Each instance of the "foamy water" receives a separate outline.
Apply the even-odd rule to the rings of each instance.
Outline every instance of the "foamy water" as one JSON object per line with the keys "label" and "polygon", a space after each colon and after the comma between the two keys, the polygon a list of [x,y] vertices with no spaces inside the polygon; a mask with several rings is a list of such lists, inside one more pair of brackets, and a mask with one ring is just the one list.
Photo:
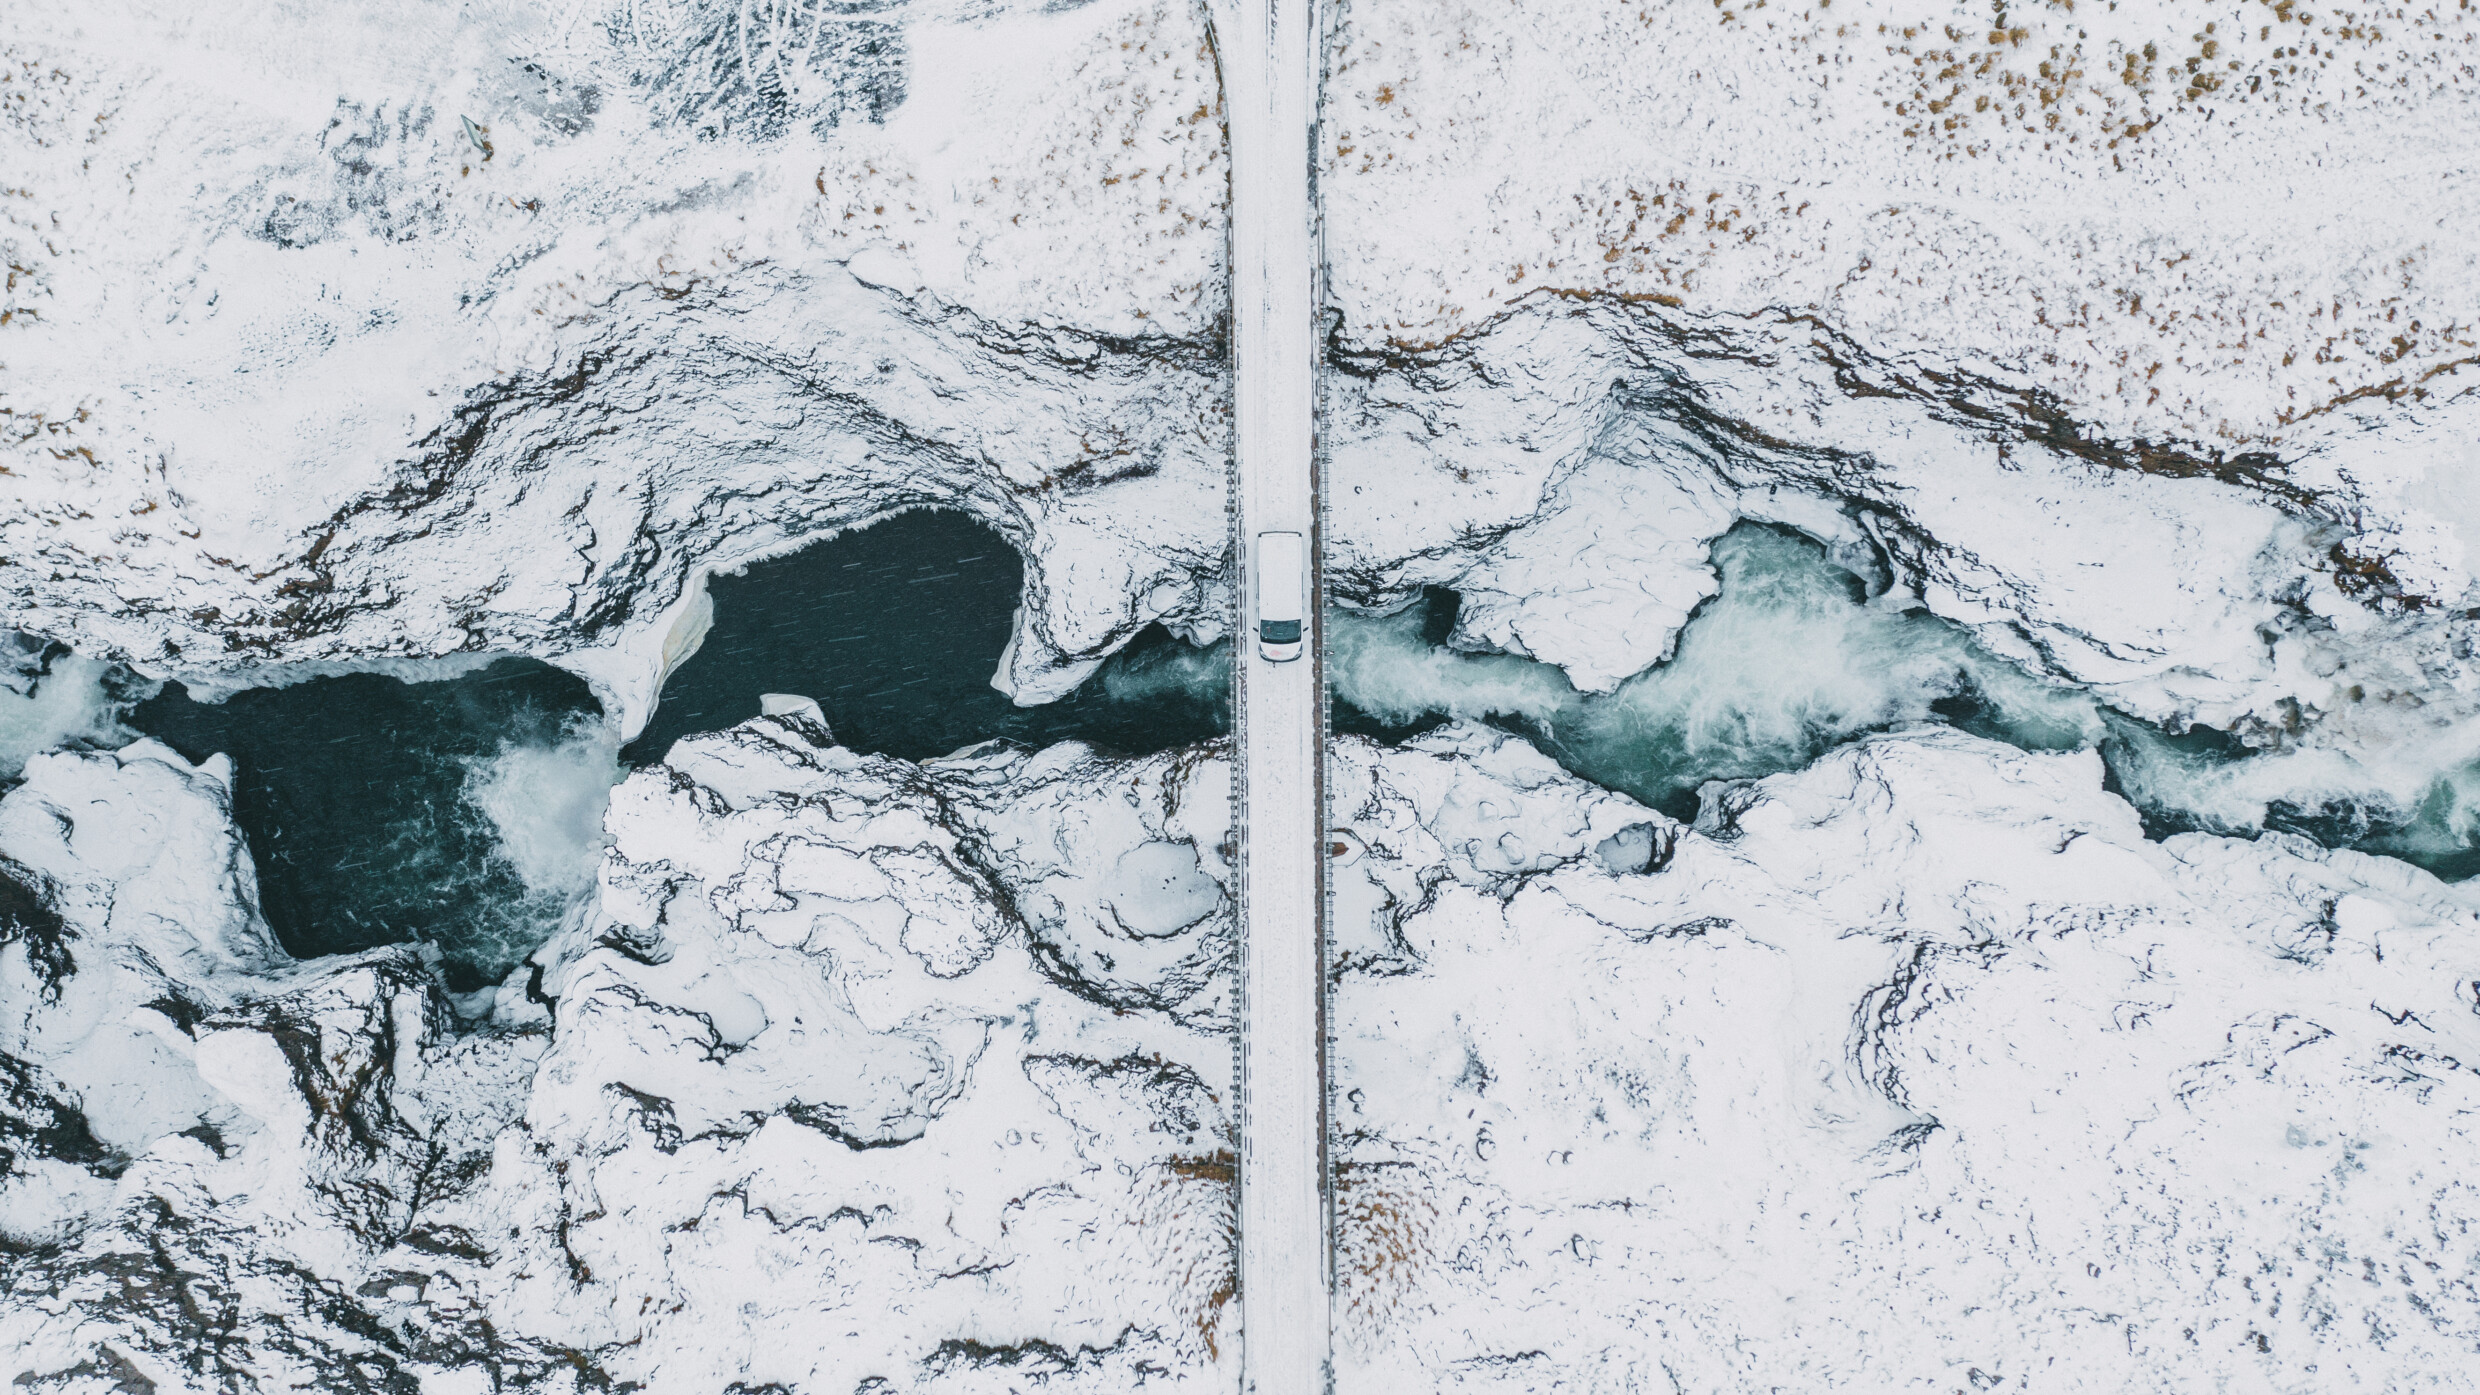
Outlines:
{"label": "foamy water", "polygon": [[117,747],[137,737],[118,720],[131,696],[142,695],[145,687],[116,666],[42,645],[39,641],[18,642],[0,675],[0,779],[15,779],[33,755],[74,746]]}
{"label": "foamy water", "polygon": [[127,721],[196,760],[221,751],[235,759],[235,810],[257,867],[262,910],[289,951],[304,957],[414,940],[438,944],[451,986],[465,991],[504,978],[587,901],[599,855],[601,815],[617,772],[615,740],[583,680],[535,660],[502,658],[480,668],[414,682],[381,673],[325,675],[297,684],[255,688],[202,702],[176,683],[132,710]]}
{"label": "foamy water", "polygon": [[1853,576],[1827,563],[1815,544],[1767,529],[1742,527],[1715,543],[1723,590],[1690,621],[1669,661],[1643,671],[1607,695],[1580,695],[1554,666],[1511,656],[1456,653],[1424,641],[1423,628],[1434,620],[1417,610],[1377,620],[1339,613],[1332,619],[1329,669],[1337,696],[1363,712],[1400,726],[1428,714],[1514,723],[1581,774],[1658,806],[1691,809],[1693,791],[1705,780],[1754,776],[1802,767],[1827,748],[1869,731],[1936,719],[1939,702],[1973,692],[2015,717],[2060,725],[2065,744],[2099,736],[2098,720],[2074,720],[2079,694],[2043,688],[2018,673],[1994,674],[1959,631],[1921,615],[1867,602]]}
{"label": "foamy water", "polygon": [[619,759],[619,743],[600,721],[573,722],[567,738],[551,745],[510,743],[495,756],[470,762],[463,798],[488,819],[496,835],[498,856],[513,867],[529,891],[562,898],[580,896],[591,888],[603,846],[603,817],[612,789],[626,773]]}
{"label": "foamy water", "polygon": [[1921,610],[1866,597],[1861,583],[1805,538],[1747,525],[1718,540],[1712,553],[1723,587],[1685,627],[1672,659],[1636,675],[1607,696],[1579,695],[1556,668],[1514,656],[1455,653],[1423,636],[1440,619],[1417,608],[1392,617],[1333,614],[1327,665],[1336,697],[1383,723],[1402,728],[1435,715],[1496,722],[1524,731],[1574,772],[1685,818],[1701,783],[1799,769],[1833,746],[1870,732],[1944,721],[2029,749],[2099,749],[2119,787],[2158,829],[2247,834],[2278,827],[2419,862],[2450,876],[2480,871],[2480,726],[2416,730],[2351,752],[2299,742],[2256,751],[2218,733],[2172,734],[2114,712],[2086,691],[2040,680],[1977,647],[1966,632]]}

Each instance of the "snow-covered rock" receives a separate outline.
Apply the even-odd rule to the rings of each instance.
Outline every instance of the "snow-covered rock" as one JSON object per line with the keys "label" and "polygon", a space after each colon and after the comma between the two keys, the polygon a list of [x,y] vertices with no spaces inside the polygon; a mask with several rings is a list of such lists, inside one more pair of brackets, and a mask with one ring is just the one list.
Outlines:
{"label": "snow-covered rock", "polygon": [[[1348,601],[1379,605],[1420,583],[1469,586],[1487,599],[1472,637],[1567,666],[1583,688],[1602,689],[1663,656],[1689,608],[1713,587],[1701,550],[1740,516],[1776,519],[1825,538],[1870,538],[1892,553],[1932,608],[1964,622],[2021,632],[2012,648],[2080,684],[2130,695],[2185,678],[2226,703],[2244,702],[2273,666],[2256,635],[2316,556],[2303,525],[2269,499],[2285,481],[2223,483],[2209,461],[2187,461],[2186,479],[2031,434],[1994,384],[1959,384],[1954,402],[1810,328],[1761,316],[1697,324],[1659,309],[1555,302],[1512,314],[1487,333],[1427,357],[1350,360],[1334,454],[1337,559]],[[1524,619],[1499,628],[1500,593],[1527,596]],[[1633,605],[1614,635],[1598,612]],[[1543,573],[1568,558],[1556,582]]]}
{"label": "snow-covered rock", "polygon": [[1226,1388],[1233,1368],[1232,1187],[1225,761],[1211,750],[1127,763],[1069,744],[1041,754],[995,748],[924,766],[842,750],[808,711],[790,710],[676,748],[616,792],[597,914],[478,1005],[488,1019],[464,1028],[412,949],[290,965],[250,910],[249,869],[216,768],[193,770],[149,742],[112,754],[41,757],[0,807],[14,918],[0,967],[11,1029],[9,1124],[0,1192],[11,1258],[0,1328],[5,1375],[79,1390],[128,1370],[164,1389],[315,1387],[349,1367],[373,1383],[482,1381],[482,1388],[1001,1390],[1033,1380],[1063,1389]]}
{"label": "snow-covered rock", "polygon": [[[2281,776],[2284,798],[2364,797],[2405,814],[2430,796],[2435,781],[2480,757],[2480,637],[2474,584],[2451,537],[2404,532],[2416,519],[2337,463],[2352,452],[2295,460],[2100,442],[2019,386],[1883,361],[1812,323],[1772,313],[1688,316],[1662,306],[1544,299],[1434,351],[1342,355],[1332,395],[1329,579],[1343,603],[1390,610],[1426,586],[1452,586],[1467,599],[1452,642],[1556,663],[1581,690],[1605,691],[1670,654],[1682,625],[1716,587],[1709,544],[1741,518],[1787,524],[1825,543],[1850,570],[1969,629],[1985,650],[2174,731],[2199,722],[2304,758]],[[2394,450],[2457,419],[2454,406],[2398,406],[2365,438]]]}
{"label": "snow-covered rock", "polygon": [[1219,633],[1224,378],[1210,338],[1221,297],[1222,144],[1211,58],[1195,11],[1145,0],[876,19],[725,0],[432,12],[376,2],[320,10],[240,0],[189,20],[114,3],[16,14],[0,84],[10,146],[7,453],[0,500],[1,600],[19,626],[165,674],[210,673],[239,662],[514,650],[559,660],[592,677],[631,726],[653,700],[674,623],[695,609],[699,576],[911,506],[949,503],[987,520],[1028,555],[1028,596],[1002,685],[1030,700],[1058,695],[1150,620]]}
{"label": "snow-covered rock", "polygon": [[[2089,754],[2032,755],[1939,729],[1870,738],[1793,775],[1708,788],[1696,828],[1684,829],[1548,768],[1510,737],[1452,727],[1399,751],[1342,743],[1337,811],[1389,883],[1380,849],[1415,828],[1438,869],[1420,896],[1365,891],[1392,955],[1347,969],[1335,990],[1340,1390],[1942,1388],[2396,1390],[2451,1385],[2480,1325],[2480,1198],[2468,1184],[2480,922],[2468,898],[2403,865],[2274,835],[2251,843],[2192,835],[2149,844]],[[1595,838],[1623,819],[1644,830],[1623,857]]]}
{"label": "snow-covered rock", "polygon": [[[703,578],[913,506],[965,509],[1024,552],[1027,588],[997,684],[1026,701],[1060,696],[1150,621],[1207,641],[1228,626],[1223,138],[1208,10],[1147,0],[858,7],[752,0],[456,6],[100,3],[12,11],[0,66],[0,609],[84,655],[1,733],[0,1012],[0,1381],[37,1390],[1228,1390],[1235,1376],[1229,767],[1215,746],[1144,759],[986,748],[919,765],[843,751],[803,699],[676,751],[617,790],[594,907],[510,981],[451,1001],[414,947],[294,964],[260,920],[226,767],[117,741],[96,662],[114,656],[206,688],[523,651],[575,668],[629,729],[712,618]],[[1709,546],[1742,519],[1786,524],[2026,669],[2171,726],[2204,721],[2301,758],[2243,796],[2361,781],[2401,804],[2480,755],[2480,397],[2472,394],[2469,15],[2202,0],[2109,7],[1411,5],[1370,0],[1331,15],[1319,180],[1328,268],[1327,577],[1346,603],[1392,610],[1433,584],[1462,593],[1457,644],[1542,659],[1594,694],[1665,658],[1716,584]],[[2035,755],[1928,729],[1870,737],[1796,773],[1708,788],[1694,828],[1575,779],[1519,738],[1456,724],[1397,750],[1340,742],[1332,771],[1339,1328],[1344,1388],[2401,1388],[2453,1382],[2473,1343],[2471,899],[2399,864],[2276,837],[2149,842],[2090,754]]]}
{"label": "snow-covered rock", "polygon": [[[1167,759],[1116,771],[1059,747],[1043,758],[980,757],[956,772],[852,755],[800,720],[763,719],[720,737],[694,738],[619,790],[610,823],[615,843],[595,945],[550,973],[560,1025],[530,1097],[525,1130],[504,1135],[482,1215],[506,1215],[511,1239],[496,1268],[513,1286],[501,1320],[546,1342],[607,1352],[611,1374],[680,1390],[775,1382],[797,1389],[963,1389],[1041,1374],[1074,1388],[1120,1388],[1148,1369],[1209,1385],[1230,1356],[1229,1035],[1119,1005],[1126,989],[1073,976],[1098,951],[1115,892],[1031,873],[978,820],[1042,826],[1107,867],[1153,846],[1131,806],[1159,806],[1178,779]],[[1203,940],[1227,947],[1227,917]]]}
{"label": "snow-covered rock", "polygon": [[[424,1241],[423,1210],[470,1182],[494,1132],[511,1121],[544,1036],[539,1030],[458,1032],[424,958],[409,946],[295,965],[258,918],[250,857],[232,820],[229,761],[192,766],[158,743],[140,742],[119,752],[38,756],[0,806],[7,928],[0,950],[0,1065],[9,1075],[0,1128],[0,1239],[8,1248],[0,1337],[11,1379],[155,1383],[157,1388],[300,1387],[344,1370],[402,1370],[414,1351],[492,1345],[472,1321],[445,1321],[427,1336],[402,1332],[402,1313],[355,1297],[374,1249]],[[557,1363],[513,1347],[502,1354],[512,1374]]]}

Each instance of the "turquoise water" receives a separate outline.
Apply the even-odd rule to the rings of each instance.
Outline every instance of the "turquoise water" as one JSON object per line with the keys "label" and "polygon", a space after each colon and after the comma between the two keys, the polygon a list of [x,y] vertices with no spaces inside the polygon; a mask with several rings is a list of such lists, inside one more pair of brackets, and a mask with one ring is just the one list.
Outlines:
{"label": "turquoise water", "polygon": [[[649,728],[624,751],[583,681],[539,661],[513,658],[421,683],[366,672],[249,690],[213,703],[36,642],[0,656],[0,779],[35,751],[156,736],[194,760],[227,752],[237,764],[236,812],[257,866],[264,914],[288,950],[305,957],[418,940],[440,945],[451,986],[466,990],[502,978],[585,902],[601,847],[600,818],[611,784],[688,733],[721,729],[755,715],[762,692],[813,696],[845,746],[921,760],[994,738],[1036,747],[1071,738],[1134,755],[1192,745],[1229,731],[1230,647],[1197,647],[1152,628],[1060,703],[1020,709],[990,686],[1024,582],[1018,554],[984,526],[955,513],[916,511],[711,581],[716,621],[699,650],[670,676]],[[1328,657],[1335,729],[1395,740],[1457,716],[1521,731],[1575,773],[1685,819],[1705,781],[1796,770],[1854,736],[1918,723],[1946,723],[2028,749],[2094,749],[2155,836],[2187,828],[2241,834],[2275,828],[2402,857],[2456,878],[2480,871],[2480,771],[2448,769],[2393,788],[2333,752],[2261,750],[2208,728],[2173,734],[2124,716],[2082,691],[2039,681],[1978,648],[1963,629],[1887,601],[1800,535],[1744,524],[1715,543],[1721,589],[1686,625],[1673,655],[1604,695],[1578,694],[1557,669],[1525,658],[1451,650],[1457,597],[1437,590],[1393,617],[1330,612]]]}
{"label": "turquoise water", "polygon": [[1673,655],[1603,695],[1579,694],[1556,667],[1511,655],[1462,653],[1446,647],[1458,604],[1452,592],[1432,591],[1405,612],[1384,618],[1330,611],[1328,660],[1335,728],[1392,740],[1458,716],[1522,732],[1574,773],[1683,819],[1694,817],[1702,784],[1800,769],[1843,741],[1913,723],[1945,723],[2030,750],[2097,749],[2113,786],[2136,806],[2154,837],[2188,829],[2242,835],[2274,828],[2407,859],[2451,878],[2480,872],[2480,772],[2456,767],[2404,782],[2327,751],[2258,749],[2209,727],[2173,733],[2116,712],[2085,691],[2038,680],[1978,647],[1963,629],[1918,609],[1887,605],[1804,536],[1742,523],[1712,548],[1722,587],[1685,625]]}

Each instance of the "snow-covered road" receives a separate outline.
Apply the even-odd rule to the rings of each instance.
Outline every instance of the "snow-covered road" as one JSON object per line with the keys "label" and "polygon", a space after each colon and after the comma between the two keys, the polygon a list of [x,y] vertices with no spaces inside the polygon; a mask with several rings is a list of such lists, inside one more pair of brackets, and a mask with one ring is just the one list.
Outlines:
{"label": "snow-covered road", "polygon": [[[1240,1267],[1245,1388],[1256,1395],[1309,1395],[1327,1388],[1329,1239],[1325,1159],[1325,1017],[1323,1009],[1322,716],[1317,610],[1312,590],[1304,659],[1279,665],[1265,660],[1245,632],[1238,674],[1236,822],[1242,851],[1243,1009],[1241,1032]],[[1317,267],[1309,178],[1314,84],[1309,0],[1239,0],[1215,8],[1231,152],[1236,554],[1256,567],[1255,534],[1276,529],[1315,535],[1318,511],[1314,457],[1314,297]]]}

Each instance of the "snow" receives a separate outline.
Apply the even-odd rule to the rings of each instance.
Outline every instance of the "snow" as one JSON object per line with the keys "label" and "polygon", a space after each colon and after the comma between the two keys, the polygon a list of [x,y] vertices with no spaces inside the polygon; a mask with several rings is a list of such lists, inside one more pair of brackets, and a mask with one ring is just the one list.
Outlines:
{"label": "snow", "polygon": [[2447,397],[2467,388],[2479,247],[2468,229],[2473,177],[2458,155],[2480,134],[2480,35],[2468,10],[2414,5],[2286,8],[2197,0],[2137,5],[1930,7],[1885,0],[1620,7],[1377,2],[1339,13],[1328,61],[1322,182],[1334,299],[1354,345],[1432,346],[1481,329],[1513,302],[1554,292],[1658,299],[1691,312],[1810,314],[1880,354],[1943,369],[2015,374],[2112,436],[2235,444],[2296,440],[2300,428],[2373,395]]}
{"label": "snow", "polygon": [[[17,940],[0,953],[10,1054],[38,1072],[11,1109],[81,1110],[101,1153],[34,1157],[0,1181],[0,1223],[41,1248],[14,1262],[0,1333],[12,1372],[58,1373],[107,1348],[166,1388],[194,1388],[182,1365],[209,1335],[182,1292],[215,1284],[219,1359],[252,1386],[314,1384],[340,1360],[422,1381],[550,1382],[560,1369],[680,1391],[775,1381],[803,1388],[985,1389],[1040,1375],[1062,1389],[1227,1388],[1234,1369],[1228,869],[1218,851],[1229,776],[1212,750],[1123,762],[1068,744],[1037,755],[995,748],[924,766],[842,750],[797,710],[684,742],[614,791],[597,911],[499,992],[493,1020],[459,1027],[411,947],[290,965],[256,920],[221,778],[144,742],[116,754],[44,755],[0,805],[0,850],[55,889],[66,959]],[[96,1284],[154,1246],[165,1287],[109,1300]]]}
{"label": "snow", "polygon": [[[2468,1126],[2474,912],[2470,900],[2401,865],[2272,836],[2251,844],[2191,835],[2148,845],[2089,755],[2027,755],[1948,731],[1870,738],[1795,774],[1710,790],[1693,831],[1550,770],[1512,739],[1462,727],[1389,753],[1349,740],[1338,751],[1339,810],[1370,849],[1337,891],[1373,908],[1366,938],[1388,948],[1337,983],[1339,1389],[1931,1388],[2004,1380],[2057,1389],[2407,1389],[2449,1385],[2476,1326]],[[1603,828],[1632,817],[1670,844],[1656,871],[1617,873],[1584,852]],[[1418,898],[1405,883],[1426,863],[1449,874]]]}
{"label": "snow", "polygon": [[[1227,628],[1226,155],[1203,14],[1147,0],[826,11],[792,3],[100,4],[13,10],[1,62],[0,607],[79,653],[1,697],[0,1040],[0,1376],[37,1389],[810,1390],[1231,1389],[1235,1373],[1231,752],[972,749],[919,765],[847,752],[797,697],[613,787],[607,746],[583,742],[478,766],[470,793],[538,878],[602,858],[589,907],[507,983],[451,1000],[420,946],[293,963],[261,921],[226,762],[119,743],[104,658],[216,692],[355,669],[434,677],[519,652],[586,674],[625,733],[712,620],[704,579],[912,506],[968,510],[1026,554],[1026,593],[997,683],[1024,701],[1060,696],[1152,621],[1207,642]],[[2242,825],[2270,799],[2367,790],[2411,802],[2480,753],[2473,204],[2471,12],[2198,1],[1936,11],[1882,0],[1618,8],[1369,1],[1333,13],[1317,172],[1328,275],[1326,578],[1363,618],[1330,656],[1371,711],[1556,714],[1665,660],[1718,585],[1711,546],[1744,519],[1782,523],[2025,671],[2153,721],[2229,728],[2271,754],[2190,790]],[[2401,864],[2276,835],[2148,841],[2090,753],[2031,754],[1940,729],[1894,723],[1795,772],[1709,786],[1684,826],[1467,720],[1391,750],[1343,739],[1330,762],[1338,1389],[2451,1388],[2472,1348],[2473,895]],[[1840,687],[1839,650],[1753,627],[1728,675],[1759,698]],[[1428,585],[1460,591],[1457,656],[1412,644],[1400,612]],[[1214,658],[1126,681],[1210,685]]]}
{"label": "snow", "polygon": [[12,29],[7,108],[28,160],[10,207],[11,319],[6,603],[21,626],[173,676],[257,663],[511,651],[558,659],[590,676],[632,727],[652,700],[666,634],[701,577],[922,502],[969,508],[1027,551],[1031,597],[1003,684],[1031,700],[1059,695],[1155,617],[1209,638],[1220,629],[1216,497],[1221,485],[1220,372],[1200,347],[1221,299],[1220,144],[1211,67],[1192,11],[1122,0],[1057,13],[923,14],[883,26],[894,69],[844,68],[826,49],[762,50],[816,78],[780,111],[709,65],[708,41],[739,45],[735,7],[505,6],[455,19],[379,3],[303,12],[246,0],[182,19],[133,2],[29,13]]}

